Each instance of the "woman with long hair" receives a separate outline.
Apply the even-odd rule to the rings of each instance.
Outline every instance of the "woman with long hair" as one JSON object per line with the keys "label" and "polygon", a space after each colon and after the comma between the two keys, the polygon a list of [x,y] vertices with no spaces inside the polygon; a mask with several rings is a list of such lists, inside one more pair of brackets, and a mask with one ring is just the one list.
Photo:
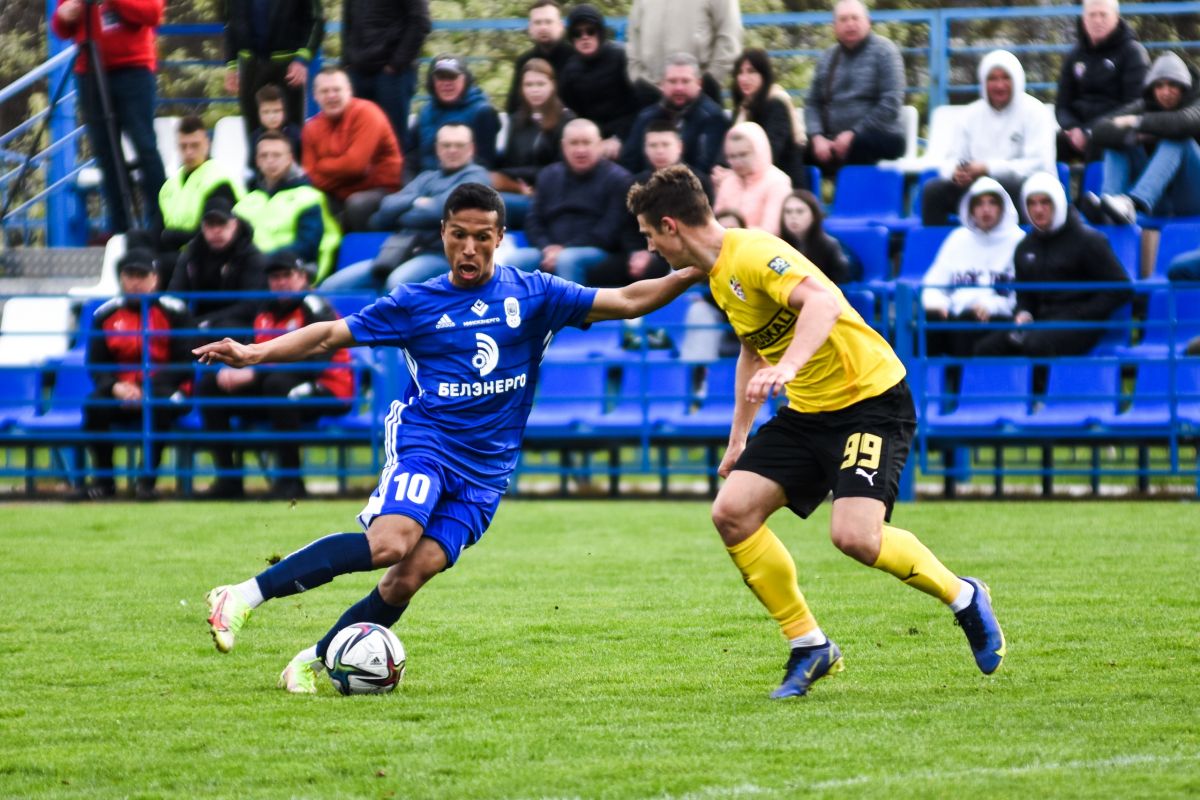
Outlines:
{"label": "woman with long hair", "polygon": [[751,48],[743,51],[733,64],[731,92],[734,109],[734,123],[753,122],[761,126],[766,133],[771,149],[773,163],[787,174],[796,188],[808,188],[808,178],[803,156],[806,140],[803,117],[795,108],[787,91],[776,83],[773,66],[766,50]]}
{"label": "woman with long hair", "polygon": [[840,285],[850,282],[853,277],[852,266],[839,241],[823,230],[823,213],[816,196],[806,190],[795,190],[784,200],[780,224],[780,237],[808,259],[836,284]]}

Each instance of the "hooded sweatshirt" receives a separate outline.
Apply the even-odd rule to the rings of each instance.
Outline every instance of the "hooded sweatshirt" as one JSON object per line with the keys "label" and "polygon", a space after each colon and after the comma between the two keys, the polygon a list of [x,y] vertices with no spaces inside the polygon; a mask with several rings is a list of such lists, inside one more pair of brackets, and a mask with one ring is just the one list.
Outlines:
{"label": "hooded sweatshirt", "polygon": [[[1055,172],[1056,145],[1053,118],[1043,103],[1025,92],[1025,73],[1016,57],[1003,49],[990,52],[981,60],[978,70],[981,98],[968,105],[962,116],[948,159],[938,168],[942,178],[950,178],[962,161],[981,161],[985,163],[989,175],[1000,180],[1020,180],[1040,171]],[[987,101],[986,76],[997,66],[1008,73],[1012,80],[1012,98],[1004,108],[996,109]]]}
{"label": "hooded sweatshirt", "polygon": [[[1018,245],[1014,254],[1015,273],[1018,284],[1043,283],[1081,283],[1080,288],[1049,292],[1018,288],[1016,312],[1028,311],[1035,321],[1106,320],[1120,306],[1129,301],[1132,291],[1097,291],[1086,286],[1088,282],[1129,283],[1129,278],[1103,233],[1083,225],[1074,209],[1069,208],[1063,187],[1056,174],[1038,173],[1027,180],[1022,188],[1022,205],[1034,194],[1044,194],[1050,197],[1056,212],[1049,228],[1044,230],[1035,227]],[[1101,331],[1059,331],[1063,338],[1099,339]],[[1086,352],[1089,346],[1079,348],[1079,352]]]}
{"label": "hooded sweatshirt", "polygon": [[[975,181],[960,201],[959,216],[965,223],[946,238],[925,276],[922,303],[926,311],[945,311],[953,318],[978,305],[984,306],[991,316],[1012,316],[1016,299],[1008,285],[1014,280],[1013,253],[1025,235],[1019,226],[1017,211],[1008,194],[995,179],[985,176]],[[1003,208],[1001,218],[995,227],[988,231],[981,230],[970,213],[971,200],[987,192],[999,198]]]}
{"label": "hooded sweatshirt", "polygon": [[462,94],[453,101],[444,104],[435,97],[432,64],[426,76],[426,90],[430,99],[417,115],[405,148],[404,161],[404,172],[407,182],[422,172],[440,168],[436,150],[436,134],[441,127],[448,124],[462,124],[472,129],[475,148],[475,162],[490,169],[496,165],[496,143],[500,125],[499,115],[481,88],[475,84],[473,76],[469,71],[464,72],[466,80]]}
{"label": "hooded sweatshirt", "polygon": [[1087,37],[1081,19],[1078,24],[1078,45],[1063,61],[1056,97],[1056,116],[1061,129],[1081,128],[1090,129],[1098,119],[1118,107],[1135,100],[1140,96],[1149,61],[1146,51],[1124,20],[1119,20],[1116,28],[1105,39],[1093,45]]}
{"label": "hooded sweatshirt", "polygon": [[779,235],[782,210],[784,202],[792,190],[791,181],[788,175],[773,165],[770,145],[764,130],[757,123],[745,122],[734,126],[729,133],[739,132],[751,145],[753,165],[751,173],[743,178],[730,170],[717,188],[714,207],[718,213],[725,210],[735,210],[742,216],[748,228],[760,229],[775,235]]}
{"label": "hooded sweatshirt", "polygon": [[[1195,69],[1174,53],[1166,53],[1155,60],[1146,75],[1141,98],[1114,111],[1098,123],[1093,132],[1093,139],[1099,146],[1115,149],[1129,148],[1148,137],[1172,140],[1192,138],[1200,140],[1200,77]],[[1184,90],[1179,106],[1170,110],[1163,109],[1154,97],[1153,84],[1160,80],[1170,80],[1182,86]],[[1111,122],[1114,118],[1129,115],[1140,117],[1133,128],[1117,127]]]}

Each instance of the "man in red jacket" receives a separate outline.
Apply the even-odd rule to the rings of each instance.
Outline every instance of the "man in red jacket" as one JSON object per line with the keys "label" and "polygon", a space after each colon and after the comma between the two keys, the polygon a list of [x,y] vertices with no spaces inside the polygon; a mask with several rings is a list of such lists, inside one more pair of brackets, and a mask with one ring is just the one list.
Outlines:
{"label": "man in red jacket", "polygon": [[371,101],[353,97],[349,79],[343,69],[325,68],[315,77],[313,92],[321,111],[306,123],[302,132],[302,164],[313,185],[328,195],[332,212],[340,216],[343,231],[368,230],[368,219],[377,210],[382,199],[400,188],[402,157],[397,139],[385,113]]}
{"label": "man in red jacket", "polygon": [[[157,149],[154,122],[156,99],[156,49],[155,28],[162,20],[165,0],[107,0],[90,4],[80,0],[60,0],[50,24],[55,35],[64,39],[73,39],[82,46],[89,39],[94,43],[107,81],[117,142],[123,133],[134,146],[141,176],[142,206],[151,226],[161,226],[157,200],[160,188],[165,180],[164,168]],[[114,147],[103,115],[95,76],[86,49],[82,49],[75,65],[85,123],[92,146],[103,175],[102,188],[113,232],[124,232],[139,222],[128,218],[117,175],[120,166],[113,157]]]}

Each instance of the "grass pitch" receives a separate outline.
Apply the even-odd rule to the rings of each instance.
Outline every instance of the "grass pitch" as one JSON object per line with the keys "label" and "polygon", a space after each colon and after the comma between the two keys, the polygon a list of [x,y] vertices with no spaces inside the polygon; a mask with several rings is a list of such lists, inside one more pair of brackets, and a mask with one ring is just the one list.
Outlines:
{"label": "grass pitch", "polygon": [[294,697],[273,688],[282,666],[373,585],[373,575],[356,575],[259,609],[230,656],[217,654],[205,629],[203,593],[212,585],[242,578],[323,533],[352,529],[358,503],[310,501],[299,504],[11,505],[0,508],[0,560],[5,592],[0,662],[0,797],[370,798],[1075,797],[1195,796],[1200,793],[1200,611],[1195,583],[1200,547],[1195,504],[926,503],[898,508],[895,522],[916,532],[952,569],[988,580],[1010,644],[1005,666],[989,679],[978,674],[962,634],[938,603],[837,553],[827,539],[828,505],[809,522],[778,514],[772,524],[796,556],[803,587],[823,627],[843,648],[848,670],[798,701],[770,701],[787,653],[774,625],[743,585],[712,532],[705,503],[505,501],[488,536],[420,594],[396,629],[410,653],[406,681],[393,696],[342,698],[323,680],[318,697]]}

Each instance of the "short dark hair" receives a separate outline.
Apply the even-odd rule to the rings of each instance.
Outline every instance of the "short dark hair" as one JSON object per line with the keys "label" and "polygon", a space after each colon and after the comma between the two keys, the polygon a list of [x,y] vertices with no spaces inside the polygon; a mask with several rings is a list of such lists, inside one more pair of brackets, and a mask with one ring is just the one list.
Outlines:
{"label": "short dark hair", "polygon": [[645,134],[656,133],[673,133],[677,135],[681,135],[678,129],[673,121],[666,118],[659,117],[652,120],[648,123],[645,129]]}
{"label": "short dark hair", "polygon": [[535,10],[545,7],[555,7],[561,14],[562,8],[562,4],[556,0],[535,0],[530,6],[529,11],[530,13]]}
{"label": "short dark hair", "polygon": [[682,164],[666,167],[657,171],[643,184],[635,184],[628,192],[626,202],[628,210],[635,216],[643,216],[658,231],[663,217],[671,217],[686,225],[693,226],[703,225],[713,218],[713,213],[707,197],[699,180],[689,168]]}
{"label": "short dark hair", "polygon": [[443,210],[443,221],[447,220],[459,211],[471,209],[497,213],[497,227],[502,231],[505,226],[505,206],[503,200],[498,192],[490,186],[475,182],[468,182],[460,185],[453,190],[445,202]]}
{"label": "short dark hair", "polygon": [[191,114],[181,118],[178,129],[178,134],[191,134],[200,131],[208,131],[202,119],[197,115]]}
{"label": "short dark hair", "polygon": [[289,146],[289,151],[291,146],[291,141],[283,132],[275,130],[267,130],[258,136],[255,142],[255,148],[264,141],[278,141],[283,142]]}
{"label": "short dark hair", "polygon": [[260,105],[264,103],[273,102],[284,102],[284,95],[282,90],[277,84],[269,83],[259,88],[255,94],[256,104]]}

